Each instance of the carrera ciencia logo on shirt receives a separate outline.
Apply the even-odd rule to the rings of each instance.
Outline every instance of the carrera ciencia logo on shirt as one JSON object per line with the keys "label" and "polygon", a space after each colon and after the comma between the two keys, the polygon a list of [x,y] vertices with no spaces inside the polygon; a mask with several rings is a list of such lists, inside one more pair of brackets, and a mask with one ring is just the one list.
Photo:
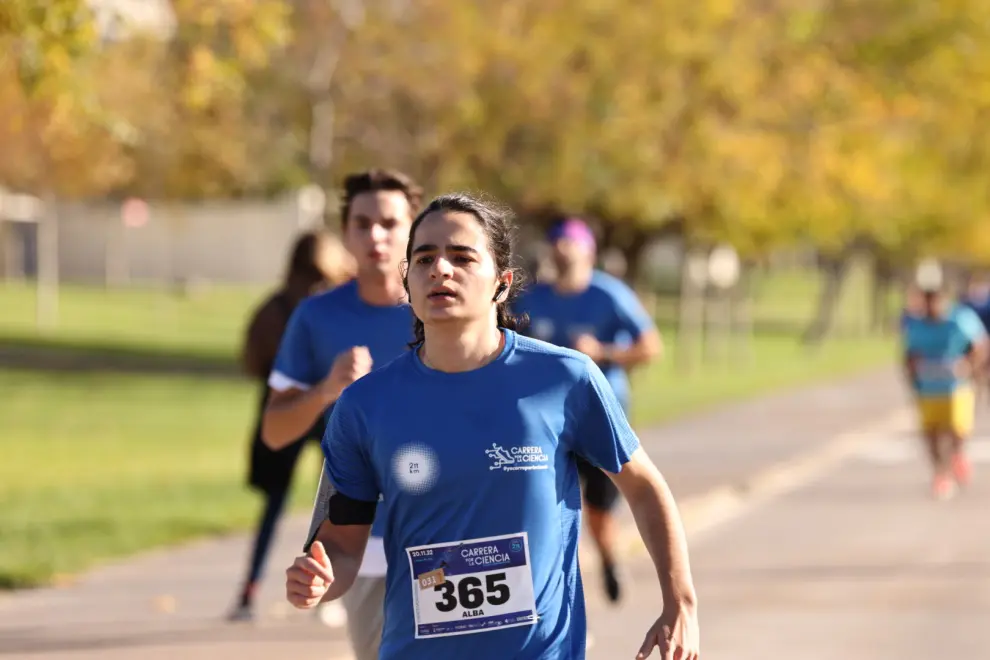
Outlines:
{"label": "carrera ciencia logo on shirt", "polygon": [[485,453],[493,463],[488,469],[493,470],[512,471],[525,470],[544,470],[549,468],[549,457],[540,446],[517,446],[506,449],[494,442],[491,449],[486,449]]}

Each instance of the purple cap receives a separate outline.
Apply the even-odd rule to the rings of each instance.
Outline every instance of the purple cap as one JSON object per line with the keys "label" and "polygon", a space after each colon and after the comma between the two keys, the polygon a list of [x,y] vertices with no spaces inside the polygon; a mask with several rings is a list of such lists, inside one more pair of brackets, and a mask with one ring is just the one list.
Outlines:
{"label": "purple cap", "polygon": [[566,238],[582,244],[591,249],[596,248],[596,240],[594,234],[588,225],[582,219],[571,217],[554,223],[549,230],[547,236],[547,240],[552,243],[564,238]]}

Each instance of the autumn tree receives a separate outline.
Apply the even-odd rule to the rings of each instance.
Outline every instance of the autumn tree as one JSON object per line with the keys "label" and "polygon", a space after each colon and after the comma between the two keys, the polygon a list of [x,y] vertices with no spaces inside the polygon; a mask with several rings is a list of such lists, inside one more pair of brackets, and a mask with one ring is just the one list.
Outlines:
{"label": "autumn tree", "polygon": [[134,153],[138,171],[126,191],[151,197],[226,197],[265,190],[284,163],[279,158],[265,106],[256,103],[251,89],[252,77],[269,65],[273,51],[285,46],[291,35],[288,24],[289,9],[282,0],[224,0],[206,3],[195,0],[174,0],[170,5],[174,25],[167,35],[134,32],[108,53],[108,67],[125,92],[118,100],[120,110],[130,117],[139,131],[141,146]]}
{"label": "autumn tree", "polygon": [[11,0],[0,5],[0,47],[4,55],[0,63],[0,82],[5,120],[0,126],[0,147],[6,155],[0,169],[0,178],[9,186],[38,195],[44,203],[42,217],[38,219],[38,323],[45,329],[53,326],[57,317],[58,257],[57,211],[59,198],[84,196],[103,193],[130,174],[128,161],[122,150],[129,135],[125,127],[99,104],[98,81],[94,66],[99,53],[98,31],[92,11],[84,0],[53,0],[44,4],[25,0]]}
{"label": "autumn tree", "polygon": [[103,192],[128,176],[131,170],[121,148],[128,137],[127,127],[106,111],[99,102],[97,61],[100,45],[94,17],[83,0],[56,0],[46,3],[37,3],[26,0],[12,0],[0,6],[0,42],[4,55],[0,62],[0,86],[2,90],[4,122],[0,122],[0,147],[7,156],[0,165],[0,178],[12,187],[38,194],[76,197]]}

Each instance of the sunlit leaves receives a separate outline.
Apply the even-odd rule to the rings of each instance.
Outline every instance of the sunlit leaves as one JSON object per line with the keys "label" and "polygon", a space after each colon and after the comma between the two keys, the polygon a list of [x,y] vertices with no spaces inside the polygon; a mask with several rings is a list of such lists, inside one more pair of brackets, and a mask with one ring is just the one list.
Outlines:
{"label": "sunlit leaves", "polygon": [[70,165],[87,149],[105,174],[90,184],[65,188],[95,190],[111,181],[152,194],[199,197],[275,189],[293,179],[306,159],[315,102],[326,108],[328,178],[357,167],[385,165],[406,169],[435,191],[463,188],[487,190],[524,210],[553,204],[574,211],[593,210],[609,222],[659,227],[676,215],[690,239],[730,242],[753,254],[799,240],[834,249],[865,238],[891,253],[908,254],[928,245],[983,259],[990,196],[984,181],[990,154],[990,4],[977,0],[909,4],[898,0],[824,0],[811,2],[716,0],[653,4],[627,0],[511,0],[472,2],[369,0],[173,0],[174,28],[164,42],[135,37],[126,43],[98,44],[81,0],[44,3],[8,0],[0,5],[0,34],[8,52],[25,54],[0,85],[21,85],[0,113],[0,146],[22,155],[23,171],[40,171],[30,143],[8,137],[43,115],[42,137],[62,142],[49,154]]}

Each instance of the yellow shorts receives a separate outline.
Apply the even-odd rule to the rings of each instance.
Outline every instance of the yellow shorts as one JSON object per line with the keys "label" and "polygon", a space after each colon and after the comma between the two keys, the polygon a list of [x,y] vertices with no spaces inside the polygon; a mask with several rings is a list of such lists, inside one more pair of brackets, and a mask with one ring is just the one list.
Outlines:
{"label": "yellow shorts", "polygon": [[920,397],[918,401],[922,430],[927,433],[940,431],[952,433],[960,437],[967,437],[973,432],[975,412],[975,398],[973,389],[969,387],[961,387],[950,395],[930,397]]}

